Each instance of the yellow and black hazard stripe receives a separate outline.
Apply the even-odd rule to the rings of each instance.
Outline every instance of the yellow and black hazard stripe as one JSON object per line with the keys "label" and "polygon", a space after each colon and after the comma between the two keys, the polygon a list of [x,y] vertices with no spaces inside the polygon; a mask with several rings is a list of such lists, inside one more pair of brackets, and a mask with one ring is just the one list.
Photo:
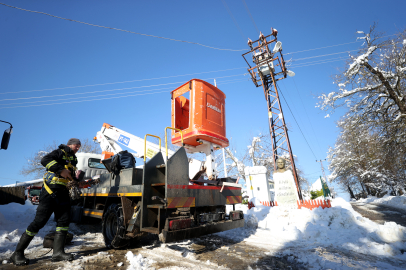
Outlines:
{"label": "yellow and black hazard stripe", "polygon": [[182,208],[195,207],[195,197],[169,197],[171,198],[167,198],[167,208]]}
{"label": "yellow and black hazard stripe", "polygon": [[242,201],[242,196],[227,196],[226,200],[226,204],[234,204],[241,203]]}

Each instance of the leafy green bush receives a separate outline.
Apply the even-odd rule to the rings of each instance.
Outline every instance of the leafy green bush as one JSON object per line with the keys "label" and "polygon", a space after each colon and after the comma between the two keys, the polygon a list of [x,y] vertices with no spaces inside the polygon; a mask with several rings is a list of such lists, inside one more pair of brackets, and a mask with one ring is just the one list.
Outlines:
{"label": "leafy green bush", "polygon": [[323,196],[323,190],[319,190],[317,191],[310,191],[311,197],[312,200],[318,197]]}

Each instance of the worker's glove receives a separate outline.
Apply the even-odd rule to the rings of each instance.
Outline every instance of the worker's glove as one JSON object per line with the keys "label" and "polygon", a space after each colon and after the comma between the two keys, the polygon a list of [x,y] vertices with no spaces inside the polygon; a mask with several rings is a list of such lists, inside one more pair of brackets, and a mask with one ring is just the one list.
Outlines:
{"label": "worker's glove", "polygon": [[73,180],[72,175],[71,177],[71,172],[67,169],[63,169],[60,174],[61,177],[69,180]]}
{"label": "worker's glove", "polygon": [[79,188],[75,186],[74,186],[70,189],[69,190],[69,194],[71,199],[74,200],[80,199],[81,192]]}
{"label": "worker's glove", "polygon": [[74,180],[71,180],[73,181],[69,181],[67,184],[67,188],[69,189],[73,189],[71,188],[77,187],[75,188],[79,187],[79,182],[78,182]]}

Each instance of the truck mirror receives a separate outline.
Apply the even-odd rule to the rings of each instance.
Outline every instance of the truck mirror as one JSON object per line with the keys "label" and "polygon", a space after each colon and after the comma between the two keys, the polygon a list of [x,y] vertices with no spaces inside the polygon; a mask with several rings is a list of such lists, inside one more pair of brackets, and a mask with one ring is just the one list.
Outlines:
{"label": "truck mirror", "polygon": [[12,130],[10,127],[8,130],[7,128],[4,132],[1,143],[1,149],[7,150],[11,135],[12,131]]}

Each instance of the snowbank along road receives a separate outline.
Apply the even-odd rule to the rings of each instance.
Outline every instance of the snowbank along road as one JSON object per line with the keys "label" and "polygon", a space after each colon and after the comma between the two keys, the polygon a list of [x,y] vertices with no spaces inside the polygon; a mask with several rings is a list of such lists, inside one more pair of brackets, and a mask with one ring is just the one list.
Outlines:
{"label": "snowbank along road", "polygon": [[[32,264],[20,269],[104,269],[193,269],[367,269],[403,269],[406,262],[406,228],[394,222],[384,222],[380,224],[362,216],[353,209],[352,205],[339,197],[332,202],[332,208],[326,209],[317,208],[312,211],[305,209],[285,209],[278,207],[265,207],[254,199],[255,207],[249,210],[243,205],[238,206],[245,212],[245,227],[186,241],[164,244],[149,236],[126,249],[118,250],[108,250],[104,248],[102,235],[99,233],[100,225],[70,225],[70,231],[74,233],[73,245],[68,247],[66,251],[75,253],[75,260],[71,262],[54,263],[50,261],[51,253],[44,255],[49,249],[41,248],[44,235],[56,228],[52,218],[47,225],[34,239],[26,251],[26,256],[32,260]],[[24,206],[13,204],[0,207],[0,259],[4,262],[12,253],[20,236],[35,214],[35,207],[28,203]],[[16,269],[12,264],[1,264],[1,269]]]}

